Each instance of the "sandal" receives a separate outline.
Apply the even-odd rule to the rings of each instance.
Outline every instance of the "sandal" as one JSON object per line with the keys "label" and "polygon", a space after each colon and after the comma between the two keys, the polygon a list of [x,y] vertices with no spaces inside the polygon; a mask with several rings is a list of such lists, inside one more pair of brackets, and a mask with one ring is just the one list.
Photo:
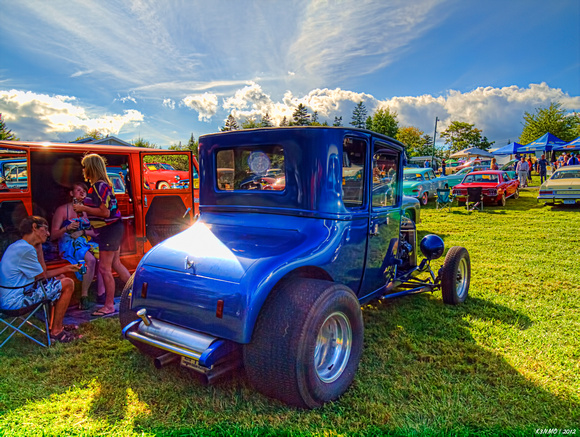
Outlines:
{"label": "sandal", "polygon": [[52,334],[50,337],[52,342],[57,343],[55,342],[64,343],[69,343],[75,340],[76,338],[73,334],[63,329],[60,333],[54,336]]}
{"label": "sandal", "polygon": [[79,303],[79,310],[85,310],[89,309],[89,301],[88,296],[81,296]]}
{"label": "sandal", "polygon": [[116,311],[114,310],[110,312],[105,312],[103,308],[103,306],[92,313],[91,312],[91,316],[97,317],[101,317],[111,315],[116,313]]}

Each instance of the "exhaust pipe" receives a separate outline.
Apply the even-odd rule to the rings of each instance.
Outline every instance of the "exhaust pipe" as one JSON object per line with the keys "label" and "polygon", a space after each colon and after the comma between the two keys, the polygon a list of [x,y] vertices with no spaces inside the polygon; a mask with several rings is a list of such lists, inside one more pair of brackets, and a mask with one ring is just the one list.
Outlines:
{"label": "exhaust pipe", "polygon": [[154,359],[154,364],[157,369],[159,369],[177,361],[180,359],[180,356],[173,353],[168,352],[168,353],[162,355]]}

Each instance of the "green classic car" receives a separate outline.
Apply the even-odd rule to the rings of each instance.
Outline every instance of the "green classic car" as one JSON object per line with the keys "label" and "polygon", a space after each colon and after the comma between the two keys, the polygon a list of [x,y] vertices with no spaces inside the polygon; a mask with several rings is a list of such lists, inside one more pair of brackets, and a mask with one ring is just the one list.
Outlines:
{"label": "green classic car", "polygon": [[489,169],[489,167],[481,166],[472,166],[470,167],[466,167],[458,171],[454,174],[449,175],[440,177],[443,181],[444,179],[446,187],[451,188],[461,183],[465,176],[470,173],[474,171],[478,171],[485,170]]}
{"label": "green classic car", "polygon": [[403,191],[404,195],[417,198],[421,203],[423,205],[427,205],[429,198],[435,198],[438,188],[444,188],[448,185],[444,178],[437,177],[433,169],[429,168],[415,169],[417,168],[405,168],[403,174]]}

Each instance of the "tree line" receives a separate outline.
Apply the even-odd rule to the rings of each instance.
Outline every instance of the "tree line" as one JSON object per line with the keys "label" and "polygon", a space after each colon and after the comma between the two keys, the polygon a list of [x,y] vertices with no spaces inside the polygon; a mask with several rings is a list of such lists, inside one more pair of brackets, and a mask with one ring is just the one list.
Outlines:
{"label": "tree line", "polygon": [[[349,124],[354,127],[366,129],[395,138],[407,146],[408,156],[427,156],[433,154],[433,138],[415,126],[400,126],[397,112],[387,107],[379,107],[370,116],[363,101],[359,101],[353,110]],[[580,113],[567,114],[560,102],[552,102],[548,107],[536,109],[534,113],[525,112],[523,118],[523,128],[519,140],[520,144],[527,144],[548,132],[565,141],[571,141],[580,136]],[[453,153],[471,147],[477,147],[484,150],[490,149],[495,142],[490,142],[474,124],[454,119],[448,127],[439,134],[445,145],[444,148],[435,148],[435,157],[446,158]],[[278,126],[331,126],[327,121],[321,122],[316,111],[311,114],[306,106],[300,103],[293,112],[291,120],[284,116]],[[247,117],[240,125],[231,113],[220,130],[227,131],[276,126],[267,112],[259,121],[254,117]],[[180,142],[169,145],[169,150],[188,150],[197,155],[199,144],[192,133],[185,145]],[[0,140],[17,140],[15,136],[6,126],[0,115]],[[162,147],[141,138],[131,142],[134,146],[157,149]],[[102,134],[95,129],[76,139],[91,137],[97,139],[103,138]],[[332,126],[343,126],[343,116],[335,116]]]}

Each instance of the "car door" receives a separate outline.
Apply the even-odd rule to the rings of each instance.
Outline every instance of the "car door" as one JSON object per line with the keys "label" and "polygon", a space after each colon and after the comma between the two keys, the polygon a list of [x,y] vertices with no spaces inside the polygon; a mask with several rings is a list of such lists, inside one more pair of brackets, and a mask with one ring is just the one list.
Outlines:
{"label": "car door", "polygon": [[383,169],[384,177],[374,177],[371,171],[371,193],[369,228],[366,263],[361,294],[369,295],[384,287],[390,279],[390,275],[393,271],[394,261],[398,248],[398,244],[401,216],[400,208],[402,200],[402,176],[398,171],[402,168],[401,151],[385,142],[374,140],[371,166]]}
{"label": "car door", "polygon": [[[194,165],[194,157],[190,151],[168,151],[146,151],[140,153],[140,163],[142,187],[142,206],[145,219],[144,239],[145,251],[166,239],[184,230],[191,225],[195,211],[194,197],[199,191],[195,186],[192,169]],[[189,181],[186,185],[182,181]]]}

